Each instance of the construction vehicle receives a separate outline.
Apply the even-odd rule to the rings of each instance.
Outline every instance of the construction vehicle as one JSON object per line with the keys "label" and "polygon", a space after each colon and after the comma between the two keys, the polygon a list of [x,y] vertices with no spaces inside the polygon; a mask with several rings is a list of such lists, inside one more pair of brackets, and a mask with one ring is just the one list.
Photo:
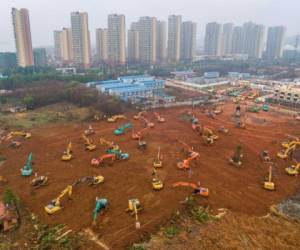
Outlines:
{"label": "construction vehicle", "polygon": [[8,138],[14,136],[20,136],[25,138],[26,139],[32,138],[31,137],[31,133],[22,131],[13,131],[8,134]]}
{"label": "construction vehicle", "polygon": [[284,142],[281,143],[282,147],[287,148],[288,148],[294,145],[294,144],[298,144],[300,142],[299,138],[295,137],[294,136],[291,140]]}
{"label": "construction vehicle", "polygon": [[163,183],[160,179],[156,178],[153,178],[152,181],[152,186],[154,190],[159,190],[163,189]]}
{"label": "construction vehicle", "polygon": [[140,120],[141,120],[145,122],[145,126],[150,128],[154,128],[155,124],[144,117],[142,116],[141,115]]}
{"label": "construction vehicle", "polygon": [[271,158],[268,151],[264,150],[262,153],[262,158],[263,162],[271,162]]}
{"label": "construction vehicle", "polygon": [[117,158],[117,160],[125,160],[129,159],[129,154],[127,153],[123,153],[120,149],[118,150],[114,150],[113,149],[109,150],[110,155],[111,154],[115,154]]}
{"label": "construction vehicle", "polygon": [[31,186],[34,188],[38,188],[42,186],[44,186],[48,184],[48,177],[46,176],[37,176],[37,174],[36,174],[34,179],[31,182]]}
{"label": "construction vehicle", "polygon": [[158,112],[154,112],[154,114],[158,122],[162,123],[165,122],[165,118],[161,117],[159,113]]}
{"label": "construction vehicle", "polygon": [[62,209],[61,203],[61,199],[66,195],[68,195],[69,199],[71,198],[73,187],[70,185],[68,185],[60,194],[58,197],[53,200],[44,208],[47,214],[51,214],[50,215],[55,213]]}
{"label": "construction vehicle", "polygon": [[269,110],[269,106],[266,104],[265,103],[262,107],[262,110],[266,112],[270,111]]}
{"label": "construction vehicle", "polygon": [[70,141],[68,145],[66,152],[65,150],[61,158],[63,162],[64,161],[70,161],[72,158],[72,144]]}
{"label": "construction vehicle", "polygon": [[149,129],[151,127],[147,127],[145,128],[144,128],[141,130],[135,133],[133,129],[132,132],[132,139],[137,140],[142,139],[143,135],[143,133]]}
{"label": "construction vehicle", "polygon": [[84,135],[88,136],[94,134],[95,132],[91,125],[89,125],[88,130],[87,128],[84,132]]}
{"label": "construction vehicle", "polygon": [[126,116],[122,115],[114,115],[114,116],[107,118],[107,122],[116,122],[117,119],[126,119]]}
{"label": "construction vehicle", "polygon": [[21,146],[21,142],[17,141],[12,141],[9,146],[13,148],[17,148]]}
{"label": "construction vehicle", "polygon": [[172,185],[173,188],[177,187],[181,187],[181,186],[185,187],[189,187],[193,188],[194,192],[193,192],[196,196],[196,194],[204,197],[208,197],[209,193],[209,192],[208,188],[205,188],[200,186],[200,182],[197,183],[197,186],[195,183],[189,182],[177,182]]}
{"label": "construction vehicle", "polygon": [[85,142],[85,149],[89,151],[92,151],[96,149],[96,145],[91,142],[86,136],[84,133],[82,136],[82,138]]}
{"label": "construction vehicle", "polygon": [[28,157],[27,161],[25,165],[21,171],[22,176],[31,176],[33,172],[32,165],[33,158],[33,154],[31,152]]}
{"label": "construction vehicle", "polygon": [[106,209],[109,204],[108,200],[105,198],[100,198],[96,197],[96,202],[95,209],[93,211],[93,225],[96,225],[96,221],[99,214],[100,214]]}
{"label": "construction vehicle", "polygon": [[147,146],[147,142],[146,141],[142,141],[141,138],[139,138],[137,148],[140,150],[146,150]]}
{"label": "construction vehicle", "polygon": [[233,156],[233,158],[232,156],[229,160],[230,164],[231,164],[237,167],[241,167],[242,163],[243,154],[242,153],[242,148],[239,144],[236,148],[236,150]]}
{"label": "construction vehicle", "polygon": [[297,176],[299,174],[300,166],[300,162],[295,165],[292,165],[286,168],[285,169],[286,173],[289,175],[293,176]]}
{"label": "construction vehicle", "polygon": [[216,139],[217,141],[219,137],[218,136],[214,134],[212,130],[206,127],[204,127],[201,134],[202,134],[202,137],[204,141],[207,145],[211,145],[213,144]]}
{"label": "construction vehicle", "polygon": [[131,123],[127,123],[122,126],[118,128],[114,131],[114,134],[118,136],[121,135],[123,135],[126,129],[132,128],[132,124]]}
{"label": "construction vehicle", "polygon": [[180,169],[186,170],[190,169],[190,162],[195,159],[199,156],[199,153],[197,152],[191,151],[188,158],[183,160],[183,161],[177,163],[177,167]]}
{"label": "construction vehicle", "polygon": [[229,130],[223,126],[220,126],[218,130],[218,132],[226,134],[230,131]]}
{"label": "construction vehicle", "polygon": [[140,201],[138,199],[134,198],[135,199],[129,199],[128,204],[128,209],[127,207],[126,212],[130,212],[132,214],[130,215],[135,215],[136,224],[135,224],[137,229],[141,228],[140,227],[140,222],[138,220],[138,214],[140,210],[141,212],[142,208]]}
{"label": "construction vehicle", "polygon": [[140,112],[136,115],[133,116],[135,117],[132,117],[136,120],[139,120],[141,117],[146,115],[148,113],[146,111],[142,111]]}
{"label": "construction vehicle", "polygon": [[81,183],[87,182],[89,186],[95,186],[99,184],[104,182],[104,177],[100,175],[98,176],[86,176],[82,178],[81,178],[75,182],[72,186],[74,187],[80,184]]}
{"label": "construction vehicle", "polygon": [[119,146],[113,142],[105,140],[106,139],[100,138],[100,143],[101,145],[105,144],[105,145],[109,146],[109,149],[108,149],[107,153],[109,153],[108,151],[111,150],[119,150]]}
{"label": "construction vehicle", "polygon": [[272,183],[272,165],[269,166],[269,171],[268,180],[264,182],[264,189],[273,191],[274,189],[275,191],[275,185],[273,181]]}
{"label": "construction vehicle", "polygon": [[101,156],[98,158],[93,158],[91,161],[91,165],[95,167],[99,166],[99,165],[104,163],[105,160],[111,160],[111,164],[112,163],[116,160],[117,155],[116,157],[116,154],[106,154],[102,156]]}
{"label": "construction vehicle", "polygon": [[260,109],[260,107],[256,106],[252,106],[248,108],[247,111],[250,112],[255,113],[259,113]]}
{"label": "construction vehicle", "polygon": [[161,168],[162,166],[162,158],[161,160],[162,157],[160,155],[160,148],[159,146],[158,151],[157,157],[153,162],[153,167],[156,168]]}
{"label": "construction vehicle", "polygon": [[296,146],[300,146],[300,141],[294,141],[290,142],[288,146],[285,150],[281,150],[281,151],[277,153],[277,157],[279,157],[281,159],[287,159],[290,154],[298,147]]}

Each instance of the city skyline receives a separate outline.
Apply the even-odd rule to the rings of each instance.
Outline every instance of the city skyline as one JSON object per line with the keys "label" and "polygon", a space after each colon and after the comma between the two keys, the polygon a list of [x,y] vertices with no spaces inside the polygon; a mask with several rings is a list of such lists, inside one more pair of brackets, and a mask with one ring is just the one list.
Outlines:
{"label": "city skyline", "polygon": [[[45,20],[43,17],[46,13],[42,12],[39,5],[34,1],[27,0],[23,1],[18,0],[14,0],[1,3],[0,11],[1,21],[0,32],[7,35],[0,37],[0,51],[15,51],[10,13],[12,7],[21,8],[27,8],[30,12],[33,47],[52,46],[53,35],[53,31],[61,29],[63,27],[69,27],[69,14],[75,10],[88,12],[89,16],[90,30],[92,34],[91,41],[94,48],[96,39],[95,34],[96,27],[105,27],[107,15],[113,13],[124,14],[126,17],[126,31],[132,21],[138,20],[140,16],[155,16],[158,20],[167,21],[169,15],[175,14],[183,16],[184,20],[190,20],[197,23],[197,40],[203,42],[205,31],[205,25],[210,22],[229,23],[233,23],[236,25],[241,25],[246,22],[251,21],[265,25],[266,27],[273,26],[285,26],[287,29],[287,36],[300,33],[299,32],[296,24],[300,22],[300,18],[297,14],[295,5],[300,7],[300,4],[293,0],[276,2],[268,0],[246,0],[242,2],[234,0],[230,0],[225,2],[220,0],[214,0],[209,3],[201,3],[189,0],[181,3],[180,1],[165,1],[162,3],[156,0],[150,2],[141,0],[131,0],[126,2],[113,0],[103,6],[96,1],[90,0],[84,2],[76,0],[72,1],[68,0],[61,2],[52,1],[43,3],[43,9],[47,9],[49,18]],[[284,12],[288,13],[289,18],[281,17]],[[272,4],[272,13],[276,13],[276,15],[270,15],[270,4]],[[232,10],[239,11],[239,15],[233,15]],[[160,9],[155,7],[159,3]]]}

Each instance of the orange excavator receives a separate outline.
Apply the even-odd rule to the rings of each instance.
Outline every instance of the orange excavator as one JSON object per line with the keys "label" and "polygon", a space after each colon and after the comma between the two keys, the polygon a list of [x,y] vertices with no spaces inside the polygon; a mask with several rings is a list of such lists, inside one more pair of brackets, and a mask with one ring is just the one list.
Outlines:
{"label": "orange excavator", "polygon": [[194,189],[193,194],[198,195],[205,197],[208,197],[209,193],[209,192],[208,188],[205,188],[200,186],[200,182],[197,183],[197,184],[190,182],[177,182],[172,185],[173,188],[178,187],[190,187]]}
{"label": "orange excavator", "polygon": [[143,116],[141,116],[140,119],[145,122],[147,128],[148,127],[152,128],[156,125],[152,122],[151,122]]}
{"label": "orange excavator", "polygon": [[117,156],[115,155],[117,154],[105,154],[105,155],[98,157],[100,158],[95,158],[91,160],[91,164],[92,166],[97,167],[102,164],[103,164],[105,160],[111,160],[111,164],[112,163],[115,161]]}
{"label": "orange excavator", "polygon": [[158,112],[154,112],[154,114],[158,122],[162,123],[165,122],[165,118],[161,117],[159,113]]}
{"label": "orange excavator", "polygon": [[143,135],[143,133],[149,129],[151,127],[147,127],[135,133],[133,129],[132,134],[132,139],[137,140],[142,139]]}
{"label": "orange excavator", "polygon": [[142,111],[140,112],[136,115],[133,116],[135,117],[132,117],[136,120],[139,120],[141,117],[146,115],[148,113],[146,111]]}
{"label": "orange excavator", "polygon": [[177,167],[180,169],[186,170],[190,169],[190,162],[195,159],[199,156],[199,153],[194,151],[193,148],[186,144],[186,143],[179,141],[179,142],[185,146],[188,150],[189,157],[185,159],[184,160],[177,163]]}

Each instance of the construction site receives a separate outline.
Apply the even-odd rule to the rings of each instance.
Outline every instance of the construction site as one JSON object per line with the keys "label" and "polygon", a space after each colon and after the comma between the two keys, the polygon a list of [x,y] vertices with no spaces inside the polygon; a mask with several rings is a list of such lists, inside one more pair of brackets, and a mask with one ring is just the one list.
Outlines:
{"label": "construction site", "polygon": [[[25,132],[12,132],[4,135],[0,148],[6,160],[1,167],[1,174],[24,203],[26,207],[44,223],[49,225],[66,224],[71,230],[87,232],[96,239],[99,249],[122,249],[136,242],[147,239],[148,235],[154,233],[177,211],[184,209],[184,201],[192,194],[200,205],[209,206],[211,214],[217,214],[220,208],[250,216],[263,216],[269,213],[271,207],[276,210],[276,205],[295,194],[299,188],[298,172],[300,168],[300,142],[298,138],[300,134],[300,123],[293,116],[280,114],[272,106],[264,107],[259,113],[242,103],[229,102],[206,106],[170,108],[128,113],[91,122],[44,125]],[[2,193],[6,184],[0,187]]]}

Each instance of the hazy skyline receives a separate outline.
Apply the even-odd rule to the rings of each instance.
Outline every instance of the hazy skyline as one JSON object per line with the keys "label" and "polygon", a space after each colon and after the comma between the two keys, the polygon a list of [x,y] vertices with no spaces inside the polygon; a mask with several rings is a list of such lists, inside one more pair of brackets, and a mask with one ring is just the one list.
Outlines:
{"label": "hazy skyline", "polygon": [[167,21],[168,15],[173,14],[183,15],[183,21],[190,20],[198,23],[198,37],[203,38],[206,23],[215,21],[221,23],[232,22],[240,26],[243,22],[251,21],[269,26],[282,25],[287,26],[287,35],[294,35],[300,33],[300,17],[299,13],[300,5],[300,0],[202,0],[110,0],[106,1],[92,0],[29,0],[1,0],[0,7],[0,52],[9,51],[15,51],[15,47],[11,14],[11,7],[22,8],[28,8],[30,17],[33,47],[46,46],[53,45],[53,31],[58,30],[64,27],[70,27],[70,13],[73,11],[86,11],[89,15],[89,27],[91,34],[91,39],[93,46],[95,42],[95,28],[107,28],[107,15],[112,13],[125,14],[127,27],[141,16],[154,16],[161,20]]}

